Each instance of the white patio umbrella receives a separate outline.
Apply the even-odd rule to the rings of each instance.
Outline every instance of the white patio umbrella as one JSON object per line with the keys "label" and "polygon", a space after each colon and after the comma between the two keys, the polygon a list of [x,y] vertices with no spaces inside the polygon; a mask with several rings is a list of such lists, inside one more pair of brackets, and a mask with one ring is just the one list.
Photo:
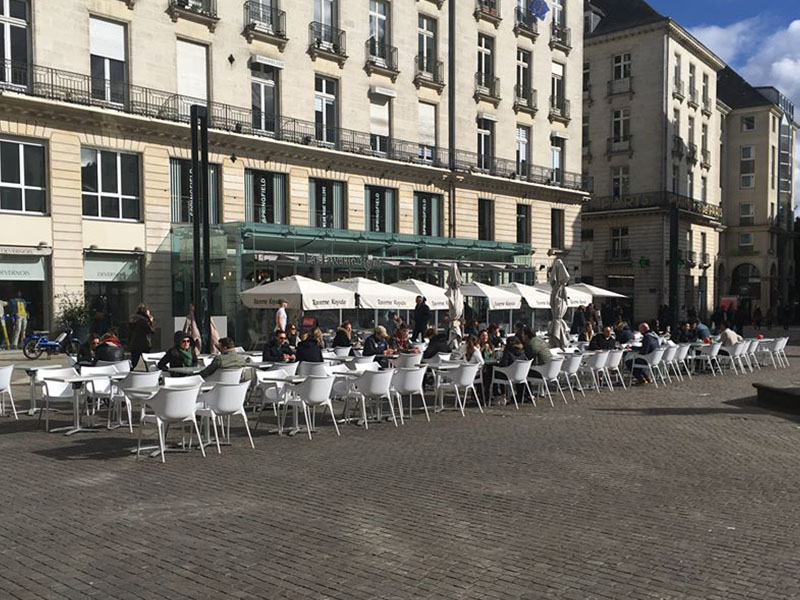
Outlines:
{"label": "white patio umbrella", "polygon": [[550,297],[550,303],[552,315],[552,320],[548,329],[550,347],[554,348],[558,347],[565,350],[569,341],[569,329],[564,319],[567,309],[567,292],[566,288],[569,281],[569,273],[561,259],[557,259],[551,271],[550,282],[552,289]]}
{"label": "white patio umbrella", "polygon": [[[353,292],[356,296],[357,307],[367,309],[374,309],[374,324],[378,325],[378,311],[382,309],[395,310],[412,310],[416,305],[416,293],[394,287],[383,283],[361,277],[356,277],[330,283],[332,285]],[[342,317],[340,313],[340,322]]]}
{"label": "white patio umbrella", "polygon": [[391,284],[390,286],[413,292],[416,295],[425,297],[427,303],[431,310],[446,310],[448,307],[448,300],[444,289],[422,281],[414,279],[409,279]]}
{"label": "white patio umbrella", "polygon": [[498,287],[521,296],[532,309],[546,309],[550,308],[550,301],[549,294],[538,288],[515,282],[504,284]]}
{"label": "white patio umbrella", "polygon": [[313,310],[348,309],[356,307],[355,295],[351,292],[336,286],[298,275],[294,275],[285,278],[262,284],[239,294],[244,305],[250,308],[266,309],[279,307],[282,300],[287,302],[289,307],[294,309]]}
{"label": "white patio umbrella", "polygon": [[460,343],[462,333],[459,322],[463,315],[464,296],[462,292],[462,278],[458,266],[454,263],[450,268],[448,283],[446,294],[448,302],[449,320],[449,329],[448,344],[451,349],[456,349]]}
{"label": "white patio umbrella", "polygon": [[[567,308],[575,308],[581,306],[586,306],[592,302],[592,296],[585,292],[576,289],[572,286],[566,288],[567,298]],[[552,291],[551,285],[542,283],[533,286],[549,295],[550,295]]]}
{"label": "white patio umbrella", "polygon": [[461,290],[464,296],[471,297],[480,297],[488,299],[489,310],[511,310],[520,308],[521,304],[521,296],[502,288],[476,282],[462,284]]}
{"label": "white patio umbrella", "polygon": [[593,297],[597,297],[604,298],[602,297],[619,298],[627,298],[627,296],[609,290],[585,283],[579,283],[568,287],[568,293],[573,290],[589,294]]}

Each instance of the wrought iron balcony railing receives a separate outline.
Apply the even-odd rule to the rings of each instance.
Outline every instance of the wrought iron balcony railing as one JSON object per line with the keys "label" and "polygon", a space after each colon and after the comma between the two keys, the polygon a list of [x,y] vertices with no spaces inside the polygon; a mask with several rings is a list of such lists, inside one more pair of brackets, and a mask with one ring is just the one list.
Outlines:
{"label": "wrought iron balcony railing", "polygon": [[685,98],[684,87],[684,81],[676,76],[673,80],[673,96],[682,100]]}
{"label": "wrought iron balcony railing", "polygon": [[571,32],[570,28],[560,24],[553,23],[551,26],[551,45],[567,50],[571,50]]}
{"label": "wrought iron balcony railing", "polygon": [[311,22],[309,25],[309,48],[312,52],[323,52],[340,57],[346,57],[346,31],[318,22]]}
{"label": "wrought iron balcony railing", "polygon": [[475,94],[477,97],[495,100],[500,99],[500,79],[489,74],[480,71],[475,73]]}
{"label": "wrought iron balcony railing", "polygon": [[244,22],[245,30],[249,35],[258,34],[287,40],[286,25],[286,15],[285,11],[279,10],[273,6],[261,2],[256,0],[250,0],[244,3]]}
{"label": "wrought iron balcony railing", "polygon": [[515,32],[518,34],[522,33],[534,38],[538,35],[538,19],[527,7],[525,8],[519,6],[515,8]]}
{"label": "wrought iron balcony railing", "polygon": [[485,174],[512,179],[519,179],[534,183],[546,185],[553,185],[570,189],[588,191],[592,191],[592,182],[591,178],[575,173],[567,172],[562,169],[556,169],[532,165],[526,161],[518,161],[480,155],[471,151],[455,150],[454,155],[454,166],[457,171]]}
{"label": "wrought iron balcony railing", "polygon": [[673,135],[672,155],[679,157],[683,157],[686,151],[686,145],[683,139],[677,135]]}
{"label": "wrought iron balcony railing", "polygon": [[696,87],[689,87],[688,92],[688,104],[696,108],[699,106],[699,98],[698,91]]}
{"label": "wrought iron balcony railing", "polygon": [[537,91],[529,86],[521,86],[517,83],[514,88],[515,92],[515,110],[525,110],[529,112],[534,112],[538,110]]}
{"label": "wrought iron balcony railing", "polygon": [[475,5],[475,10],[474,12],[476,19],[484,18],[495,24],[501,20],[501,15],[500,0],[476,0]]}
{"label": "wrought iron balcony railing", "polygon": [[705,96],[702,100],[702,106],[701,111],[709,117],[712,113],[712,106],[711,101],[709,97]]}
{"label": "wrought iron balcony railing", "polygon": [[626,194],[618,196],[592,197],[583,209],[585,213],[628,211],[650,209],[665,209],[671,206],[677,206],[680,210],[694,215],[718,221],[722,220],[722,211],[721,207],[696,200],[692,198],[671,192],[662,191],[637,194]]}
{"label": "wrought iron balcony railing", "polygon": [[625,77],[627,78],[609,80],[607,86],[607,93],[609,96],[619,94],[632,93],[632,77]]}
{"label": "wrought iron balcony railing", "polygon": [[212,18],[217,18],[217,4],[216,0],[169,0],[169,8],[173,10],[176,9]]}
{"label": "wrought iron balcony railing", "polygon": [[422,84],[432,86],[440,89],[445,85],[444,76],[444,65],[443,61],[434,59],[436,57],[419,54],[415,56],[415,76],[414,81],[416,85]]}
{"label": "wrought iron balcony railing", "polygon": [[551,119],[565,120],[566,121],[570,120],[570,101],[564,97],[560,96],[550,96],[550,106],[549,115]]}
{"label": "wrought iron balcony railing", "polygon": [[366,62],[368,66],[380,70],[395,73],[399,73],[398,62],[398,52],[397,48],[374,38],[371,38],[366,41],[365,46]]}

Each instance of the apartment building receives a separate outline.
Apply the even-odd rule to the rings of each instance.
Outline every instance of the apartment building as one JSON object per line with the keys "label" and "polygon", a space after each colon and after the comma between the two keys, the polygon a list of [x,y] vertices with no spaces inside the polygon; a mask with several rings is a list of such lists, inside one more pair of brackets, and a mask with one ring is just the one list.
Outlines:
{"label": "apartment building", "polygon": [[718,87],[719,97],[730,109],[723,128],[723,167],[722,176],[724,219],[725,229],[721,237],[720,257],[717,268],[717,278],[721,296],[737,297],[748,310],[759,306],[764,316],[771,307],[776,310],[795,300],[794,220],[795,208],[793,197],[794,150],[798,126],[794,119],[794,107],[791,101],[775,88],[755,88],[728,66],[719,75]]}
{"label": "apartment building", "polygon": [[726,110],[717,101],[717,74],[725,64],[672,19],[661,15],[642,0],[594,0],[587,5],[583,74],[583,148],[584,170],[594,181],[595,195],[585,207],[582,215],[583,280],[629,296],[629,311],[637,321],[654,318],[664,303],[683,315],[693,307],[702,315],[712,306],[715,296],[714,268],[722,222],[720,179],[721,160],[720,151],[721,120]]}
{"label": "apartment building", "polygon": [[50,326],[53,298],[66,291],[107,298],[112,321],[121,328],[141,298],[150,302],[166,344],[172,330],[171,317],[183,315],[191,296],[191,178],[189,112],[192,104],[206,105],[209,116],[210,169],[209,176],[213,314],[227,315],[229,331],[243,341],[265,330],[265,315],[242,310],[236,294],[258,282],[297,273],[325,280],[361,275],[389,281],[410,276],[442,283],[443,261],[460,260],[466,277],[492,282],[543,279],[555,256],[561,256],[575,275],[580,275],[580,209],[587,196],[580,163],[581,83],[583,16],[581,0],[555,0],[543,21],[534,17],[523,0],[225,0],[59,0],[58,5],[34,0],[0,0],[3,53],[0,114],[0,299],[20,291],[31,301],[32,327]]}

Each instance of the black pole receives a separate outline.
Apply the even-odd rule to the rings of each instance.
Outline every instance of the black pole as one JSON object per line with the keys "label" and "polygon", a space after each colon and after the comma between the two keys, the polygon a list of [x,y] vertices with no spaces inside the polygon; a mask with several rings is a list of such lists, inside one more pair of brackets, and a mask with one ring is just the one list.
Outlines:
{"label": "black pole", "polygon": [[192,105],[190,109],[191,131],[191,171],[189,183],[190,187],[190,205],[193,236],[193,271],[192,302],[195,308],[194,318],[197,319],[201,301],[201,205],[198,175],[200,171],[199,144],[198,138],[199,120],[199,109],[204,108],[198,105]]}
{"label": "black pole", "polygon": [[[447,83],[448,93],[448,135],[449,157],[449,168],[451,172],[455,171],[456,161],[455,151],[456,145],[456,56],[457,52],[456,43],[457,30],[456,25],[456,1],[452,0],[448,5],[448,79]],[[451,180],[448,192],[449,233],[450,237],[456,237],[455,183]]]}
{"label": "black pole", "polygon": [[201,107],[199,123],[200,127],[201,173],[201,195],[203,211],[203,287],[201,301],[202,305],[201,328],[201,334],[203,341],[203,349],[206,353],[211,352],[210,337],[210,317],[213,311],[213,300],[210,293],[211,277],[211,256],[210,233],[210,223],[212,219],[209,195],[209,167],[208,144],[208,119],[206,107]]}
{"label": "black pole", "polygon": [[679,208],[677,202],[677,198],[673,197],[669,205],[670,224],[669,229],[669,314],[671,329],[673,333],[677,332],[678,310],[679,301],[678,296],[679,238]]}

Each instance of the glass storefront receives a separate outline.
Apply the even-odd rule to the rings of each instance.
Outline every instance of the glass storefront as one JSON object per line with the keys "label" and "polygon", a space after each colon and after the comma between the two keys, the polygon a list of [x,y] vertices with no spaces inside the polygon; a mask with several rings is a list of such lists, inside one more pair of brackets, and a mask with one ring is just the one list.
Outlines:
{"label": "glass storefront", "polygon": [[84,293],[90,305],[92,316],[89,326],[90,332],[101,334],[110,331],[115,332],[123,342],[128,340],[128,318],[135,312],[138,304],[143,298],[141,276],[141,258],[137,256],[108,254],[86,254],[84,260]]}
{"label": "glass storefront", "polygon": [[[9,248],[6,254],[0,248],[0,300],[8,304],[12,299],[21,298],[27,302],[27,331],[47,329],[49,325],[47,316],[50,312],[49,300],[52,295],[50,289],[50,257],[34,249],[21,249]],[[14,328],[10,305],[6,305],[3,310],[6,327],[6,334],[0,329],[0,346],[4,347],[7,343],[6,336],[12,336]]]}

